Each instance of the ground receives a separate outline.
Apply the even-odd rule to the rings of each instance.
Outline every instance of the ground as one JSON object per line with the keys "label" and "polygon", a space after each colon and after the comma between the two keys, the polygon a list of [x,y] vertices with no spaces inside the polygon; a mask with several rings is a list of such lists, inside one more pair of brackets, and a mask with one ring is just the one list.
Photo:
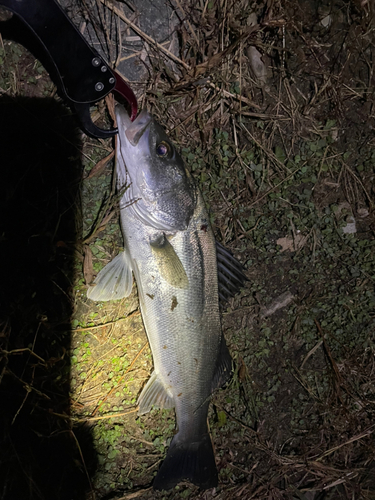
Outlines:
{"label": "ground", "polygon": [[[0,481],[0,498],[49,499],[211,498],[298,499],[374,499],[375,328],[374,185],[374,11],[371,3],[350,1],[224,2],[214,1],[169,4],[165,23],[147,24],[141,2],[137,8],[117,2],[111,4],[68,2],[68,12],[86,37],[129,77],[141,105],[155,114],[179,148],[205,197],[215,235],[243,264],[249,281],[238,295],[222,306],[222,327],[235,364],[231,382],[213,395],[209,421],[219,473],[219,487],[203,492],[185,482],[170,492],[154,493],[151,485],[175,429],[174,412],[154,410],[139,418],[136,400],[152,369],[152,357],[139,313],[136,284],[129,299],[98,304],[86,299],[87,288],[99,270],[122,249],[117,197],[112,183],[114,142],[90,139],[80,134],[43,67],[20,44],[0,39],[0,123],[2,174],[0,246],[4,273],[1,301],[0,401],[2,405],[0,459],[3,477]],[[91,111],[98,124],[109,125],[112,102],[107,100]],[[120,11],[142,31],[130,31]]]}

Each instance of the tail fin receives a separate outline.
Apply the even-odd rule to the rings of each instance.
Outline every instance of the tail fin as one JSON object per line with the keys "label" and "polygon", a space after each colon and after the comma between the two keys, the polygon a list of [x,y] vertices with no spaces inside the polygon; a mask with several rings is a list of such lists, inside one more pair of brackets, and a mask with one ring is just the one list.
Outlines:
{"label": "tail fin", "polygon": [[159,490],[167,490],[172,488],[177,485],[180,481],[187,480],[203,489],[214,488],[218,483],[218,475],[213,450],[211,439],[208,433],[203,435],[202,439],[198,442],[179,442],[178,434],[173,438],[166,457],[159,470],[153,484],[154,489]]}

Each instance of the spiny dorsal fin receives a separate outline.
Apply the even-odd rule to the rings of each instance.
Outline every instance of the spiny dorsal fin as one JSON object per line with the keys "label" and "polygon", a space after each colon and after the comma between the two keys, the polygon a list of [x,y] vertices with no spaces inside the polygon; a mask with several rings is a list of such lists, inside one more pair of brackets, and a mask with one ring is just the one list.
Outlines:
{"label": "spiny dorsal fin", "polygon": [[231,252],[218,242],[216,241],[217,266],[218,272],[218,279],[219,297],[221,302],[226,302],[230,297],[234,297],[240,290],[248,279],[244,273],[244,269],[241,263],[235,258]]}

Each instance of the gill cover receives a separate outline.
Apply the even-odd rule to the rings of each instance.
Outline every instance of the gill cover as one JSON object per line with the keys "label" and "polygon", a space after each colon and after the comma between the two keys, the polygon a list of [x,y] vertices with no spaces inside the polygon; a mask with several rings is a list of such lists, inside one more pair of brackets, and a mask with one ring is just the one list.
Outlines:
{"label": "gill cover", "polygon": [[121,207],[133,202],[129,208],[143,223],[156,229],[172,233],[186,229],[194,212],[197,197],[195,185],[179,154],[163,129],[147,111],[143,110],[133,123],[128,115],[122,106],[116,106],[116,115],[119,132],[118,137],[117,166],[118,186],[120,190],[128,183],[131,187],[125,192]]}

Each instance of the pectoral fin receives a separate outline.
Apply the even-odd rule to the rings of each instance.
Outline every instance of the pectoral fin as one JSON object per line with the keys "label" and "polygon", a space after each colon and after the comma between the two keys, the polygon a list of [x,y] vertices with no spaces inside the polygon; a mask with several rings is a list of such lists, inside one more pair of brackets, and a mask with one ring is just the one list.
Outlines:
{"label": "pectoral fin", "polygon": [[155,371],[154,371],[151,376],[146,385],[142,391],[138,401],[139,407],[139,415],[144,414],[150,411],[152,407],[159,408],[174,408],[174,402],[172,394],[167,391]]}
{"label": "pectoral fin", "polygon": [[165,280],[171,285],[177,288],[188,288],[189,282],[185,270],[173,247],[164,234],[161,234],[158,238],[150,242],[155,259],[161,276]]}
{"label": "pectoral fin", "polygon": [[94,285],[89,288],[87,294],[88,298],[95,301],[105,301],[121,299],[130,295],[132,288],[132,271],[130,259],[127,252],[122,252],[101,270],[94,281]]}

